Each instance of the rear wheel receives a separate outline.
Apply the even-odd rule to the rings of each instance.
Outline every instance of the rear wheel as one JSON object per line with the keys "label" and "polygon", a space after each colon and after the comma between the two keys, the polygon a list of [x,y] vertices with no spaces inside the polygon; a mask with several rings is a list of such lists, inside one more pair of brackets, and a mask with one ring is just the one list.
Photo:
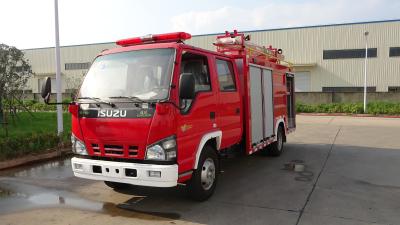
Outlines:
{"label": "rear wheel", "polygon": [[284,131],[282,126],[279,126],[277,134],[277,141],[271,144],[270,148],[268,148],[268,154],[272,156],[279,156],[281,155],[283,151],[284,139]]}
{"label": "rear wheel", "polygon": [[130,187],[131,186],[130,184],[122,183],[108,181],[104,181],[105,184],[109,187],[115,189],[126,189]]}
{"label": "rear wheel", "polygon": [[194,172],[191,179],[188,184],[188,190],[191,198],[198,201],[203,201],[209,198],[213,193],[215,189],[217,183],[219,170],[219,164],[218,157],[216,153],[215,149],[208,145],[206,145],[203,150],[201,154],[197,168]]}

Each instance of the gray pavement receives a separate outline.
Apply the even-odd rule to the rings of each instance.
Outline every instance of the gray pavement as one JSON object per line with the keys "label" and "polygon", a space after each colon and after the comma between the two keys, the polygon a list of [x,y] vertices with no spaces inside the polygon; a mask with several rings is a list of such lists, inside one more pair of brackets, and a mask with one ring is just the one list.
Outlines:
{"label": "gray pavement", "polygon": [[[73,177],[68,159],[0,172],[0,224],[108,224],[286,224],[290,225],[327,224],[400,224],[400,123],[399,119],[339,117],[325,116],[297,116],[297,131],[289,135],[284,154],[279,159],[257,155],[241,158],[231,158],[222,160],[222,173],[214,196],[206,202],[196,203],[187,198],[183,187],[168,189],[148,189],[138,188],[116,192],[107,187],[101,182],[88,181]],[[283,169],[285,164],[294,160],[305,162],[305,172],[299,173]]]}

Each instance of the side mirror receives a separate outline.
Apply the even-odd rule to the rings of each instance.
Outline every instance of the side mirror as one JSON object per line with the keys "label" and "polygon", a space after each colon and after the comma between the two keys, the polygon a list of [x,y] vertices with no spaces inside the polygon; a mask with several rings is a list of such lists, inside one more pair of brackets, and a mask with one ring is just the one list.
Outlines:
{"label": "side mirror", "polygon": [[70,103],[68,109],[68,110],[73,116],[77,117],[79,112],[79,105],[75,103]]}
{"label": "side mirror", "polygon": [[182,99],[193,99],[195,96],[195,80],[192,74],[190,73],[182,73],[179,80],[179,97]]}
{"label": "side mirror", "polygon": [[50,77],[46,77],[45,81],[42,83],[41,94],[42,98],[43,98],[45,103],[48,104],[50,100],[51,90],[51,79]]}

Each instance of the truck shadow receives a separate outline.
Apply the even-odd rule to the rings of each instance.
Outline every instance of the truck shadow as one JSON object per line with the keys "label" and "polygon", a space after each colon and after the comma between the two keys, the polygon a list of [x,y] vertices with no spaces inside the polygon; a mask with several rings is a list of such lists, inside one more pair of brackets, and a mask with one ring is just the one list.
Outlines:
{"label": "truck shadow", "polygon": [[[174,219],[181,219],[205,223],[210,223],[208,219],[204,220],[199,218],[207,218],[217,212],[225,211],[229,214],[229,209],[234,208],[239,215],[242,210],[248,211],[251,214],[267,209],[288,213],[297,213],[301,208],[310,188],[315,178],[313,174],[319,170],[322,165],[322,160],[326,155],[329,149],[329,145],[308,145],[289,144],[285,146],[285,153],[280,157],[270,157],[259,154],[255,154],[248,157],[238,156],[230,158],[223,158],[221,161],[221,170],[219,182],[213,196],[205,202],[197,202],[190,199],[185,186],[179,186],[175,188],[153,188],[134,186],[124,189],[118,189],[114,191],[134,196],[129,200],[116,206],[121,209]],[[301,175],[285,168],[285,163],[294,161],[304,163],[308,172],[307,179],[299,179]],[[288,201],[282,201],[282,195],[292,196],[292,199]]]}

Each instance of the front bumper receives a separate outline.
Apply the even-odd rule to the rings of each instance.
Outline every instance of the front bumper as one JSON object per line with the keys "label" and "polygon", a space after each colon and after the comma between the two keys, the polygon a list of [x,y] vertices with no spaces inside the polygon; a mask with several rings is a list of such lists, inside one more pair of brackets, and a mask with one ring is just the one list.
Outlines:
{"label": "front bumper", "polygon": [[[157,187],[172,187],[177,185],[178,175],[178,164],[168,165],[144,164],[137,163],[116,162],[100,160],[96,160],[73,157],[71,161],[72,168],[75,176],[88,179],[108,181],[131,184],[135,185]],[[150,171],[160,171],[160,177],[149,176]],[[136,176],[132,175],[132,171],[136,171]]]}

